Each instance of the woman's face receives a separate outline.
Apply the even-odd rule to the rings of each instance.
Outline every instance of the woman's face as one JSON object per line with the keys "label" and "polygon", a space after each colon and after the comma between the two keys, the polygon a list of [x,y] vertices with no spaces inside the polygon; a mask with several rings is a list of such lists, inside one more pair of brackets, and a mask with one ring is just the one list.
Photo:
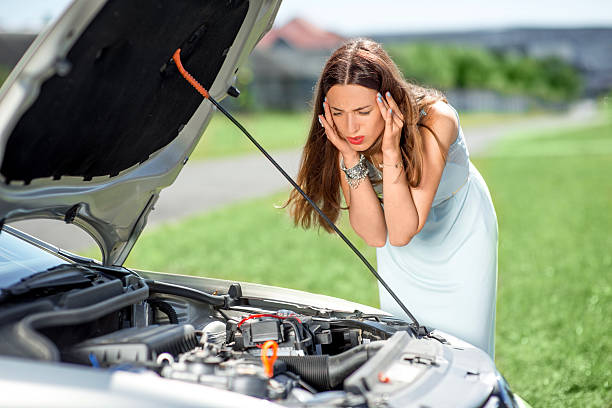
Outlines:
{"label": "woman's face", "polygon": [[330,88],[327,94],[327,100],[338,135],[348,141],[351,147],[356,151],[366,151],[381,136],[384,130],[385,123],[377,104],[376,100],[378,92],[369,88],[359,85],[349,84],[351,85],[335,85]]}

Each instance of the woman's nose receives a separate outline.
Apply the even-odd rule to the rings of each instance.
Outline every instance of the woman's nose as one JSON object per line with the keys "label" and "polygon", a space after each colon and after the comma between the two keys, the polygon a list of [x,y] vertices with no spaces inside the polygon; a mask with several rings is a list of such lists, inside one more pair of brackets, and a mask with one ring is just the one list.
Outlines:
{"label": "woman's nose", "polygon": [[354,114],[352,112],[347,115],[348,116],[347,121],[347,129],[350,134],[352,134],[358,131],[359,129],[359,124],[357,119]]}

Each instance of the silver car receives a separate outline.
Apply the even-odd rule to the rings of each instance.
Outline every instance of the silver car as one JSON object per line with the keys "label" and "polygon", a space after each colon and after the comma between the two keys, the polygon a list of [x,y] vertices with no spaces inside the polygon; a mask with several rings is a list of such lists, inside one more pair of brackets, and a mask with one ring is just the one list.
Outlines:
{"label": "silver car", "polygon": [[[131,270],[122,266],[145,225],[161,190],[173,183],[208,124],[217,101],[236,93],[233,76],[262,36],[270,29],[281,0],[76,0],[52,26],[38,36],[0,90],[0,354],[0,406],[41,407],[233,407],[237,406],[364,407],[528,407],[510,388],[486,352],[443,332],[394,317],[378,309],[336,298],[256,284]],[[102,261],[79,257],[6,225],[17,220],[58,219],[82,228],[96,241],[102,251]],[[209,93],[212,100],[204,100],[185,79],[175,55],[178,50],[182,62]]]}

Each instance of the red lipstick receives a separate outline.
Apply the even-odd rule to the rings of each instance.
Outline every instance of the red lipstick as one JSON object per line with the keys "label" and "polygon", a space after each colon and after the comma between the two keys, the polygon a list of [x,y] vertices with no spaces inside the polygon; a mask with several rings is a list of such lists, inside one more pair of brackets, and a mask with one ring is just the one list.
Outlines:
{"label": "red lipstick", "polygon": [[355,137],[347,137],[348,142],[354,145],[358,145],[362,143],[365,137],[363,136],[359,136]]}

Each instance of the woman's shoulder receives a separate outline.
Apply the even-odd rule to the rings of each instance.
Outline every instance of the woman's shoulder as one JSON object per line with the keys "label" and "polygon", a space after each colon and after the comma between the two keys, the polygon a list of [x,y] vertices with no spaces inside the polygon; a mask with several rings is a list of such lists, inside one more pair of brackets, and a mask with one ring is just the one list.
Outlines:
{"label": "woman's shoulder", "polygon": [[440,140],[441,143],[447,147],[453,143],[457,135],[459,125],[457,115],[454,109],[449,104],[442,100],[440,100],[427,107],[425,110],[426,115],[422,118],[421,123],[432,129]]}

